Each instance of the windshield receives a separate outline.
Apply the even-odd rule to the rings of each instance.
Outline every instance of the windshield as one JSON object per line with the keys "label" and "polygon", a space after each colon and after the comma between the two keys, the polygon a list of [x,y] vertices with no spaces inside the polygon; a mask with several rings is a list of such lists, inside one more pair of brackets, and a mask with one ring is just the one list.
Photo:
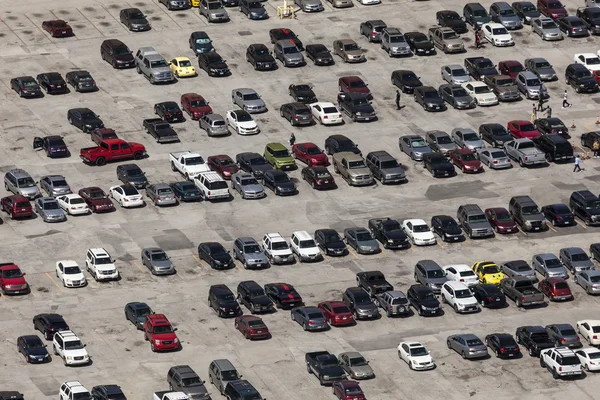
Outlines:
{"label": "windshield", "polygon": [[259,100],[260,98],[257,93],[251,93],[247,94],[243,94],[243,100]]}
{"label": "windshield", "polygon": [[529,86],[540,86],[541,84],[539,80],[540,79],[534,78],[532,79],[527,79],[526,83],[528,87]]}
{"label": "windshield", "polygon": [[428,270],[426,273],[428,278],[443,278],[445,275],[443,271],[441,270]]}
{"label": "windshield", "polygon": [[405,42],[405,38],[402,36],[391,36],[390,38],[390,42],[393,43],[398,43]]}
{"label": "windshield", "polygon": [[112,262],[111,258],[109,257],[97,257],[95,260],[95,265],[100,265],[111,264]]}
{"label": "windshield", "polygon": [[65,267],[64,270],[64,274],[77,274],[82,272],[78,266],[73,266],[71,267]]}
{"label": "windshield", "polygon": [[506,158],[506,154],[504,152],[500,151],[495,151],[497,152],[492,152],[491,155],[494,158]]}
{"label": "windshield", "polygon": [[291,180],[287,174],[283,173],[279,174],[274,174],[273,177],[274,182],[281,183],[288,182],[292,181]]}
{"label": "windshield", "polygon": [[364,106],[369,104],[369,102],[366,98],[362,97],[360,98],[355,99],[352,101],[353,105],[358,106]]}
{"label": "windshield", "polygon": [[276,150],[272,153],[274,157],[289,157],[290,155],[289,151],[286,149],[282,150]]}
{"label": "windshield", "polygon": [[222,370],[221,372],[222,380],[228,381],[240,379],[238,374],[237,371],[227,370]]}
{"label": "windshield", "polygon": [[403,305],[408,303],[408,299],[403,297],[398,297],[400,298],[393,298],[391,302],[392,305]]}
{"label": "windshield", "polygon": [[249,178],[241,180],[241,184],[242,186],[249,185],[257,185],[259,184],[257,180],[258,179],[252,178]]}
{"label": "windshield", "polygon": [[475,86],[474,88],[474,92],[477,94],[490,93],[490,90],[488,86]]}
{"label": "windshield", "polygon": [[443,156],[431,156],[430,159],[430,161],[432,165],[437,165],[446,163],[449,161]]}
{"label": "windshield", "polygon": [[542,22],[542,28],[546,29],[550,29],[557,28],[557,25],[552,21]]}
{"label": "windshield", "polygon": [[510,79],[497,79],[496,81],[496,85],[502,87],[509,86],[513,86],[514,84],[514,82]]}
{"label": "windshield", "polygon": [[484,214],[480,214],[478,215],[473,215],[468,217],[468,221],[471,223],[483,222],[487,221],[487,219]]}
{"label": "windshield", "polygon": [[280,242],[272,242],[271,246],[273,250],[286,250],[289,248],[287,242],[282,241]]}
{"label": "windshield", "polygon": [[38,86],[37,82],[33,81],[23,81],[23,86],[26,87],[33,87]]}
{"label": "windshield", "polygon": [[[480,140],[479,136],[476,133],[472,132],[470,133],[464,133],[463,136],[463,140],[466,141],[475,141]],[[487,87],[486,88],[487,90]],[[489,90],[488,91],[489,93]]]}
{"label": "windshield", "polygon": [[144,307],[146,308],[137,308],[135,311],[136,316],[146,316],[151,314],[152,312],[150,308],[148,307]]}
{"label": "windshield", "polygon": [[168,66],[165,60],[160,60],[156,61],[151,61],[150,64],[151,68],[157,68],[166,67]]}
{"label": "windshield", "polygon": [[269,52],[268,48],[264,47],[258,47],[260,48],[255,48],[255,54],[260,56],[265,55],[269,55]]}
{"label": "windshield", "polygon": [[348,307],[344,306],[340,306],[338,307],[333,307],[333,312],[337,314],[348,313],[350,313],[350,309]]}
{"label": "windshield", "polygon": [[429,39],[424,35],[416,35],[418,36],[413,36],[412,39],[414,43],[425,43],[429,42]]}
{"label": "windshield", "polygon": [[358,161],[350,161],[348,164],[348,168],[351,169],[355,169],[366,168],[366,167],[365,163],[361,160],[356,160]]}
{"label": "windshield", "polygon": [[283,52],[285,54],[293,54],[300,53],[300,50],[295,46],[284,47]]}
{"label": "windshield", "polygon": [[492,28],[493,35],[504,35],[508,34],[506,28],[494,28],[493,30]]}
{"label": "windshield", "polygon": [[182,381],[183,386],[190,386],[201,385],[202,383],[201,379],[198,377],[191,377],[189,378],[183,378]]}
{"label": "windshield", "polygon": [[70,204],[83,204],[86,202],[81,198],[74,198],[70,199]]}
{"label": "windshield", "polygon": [[19,278],[23,276],[20,270],[18,269],[11,269],[9,270],[4,270],[2,273],[2,277],[5,278]]}
{"label": "windshield", "polygon": [[207,105],[206,101],[203,99],[196,99],[198,100],[193,100],[190,102],[192,107],[202,107]]}
{"label": "windshield", "polygon": [[328,114],[339,113],[339,111],[334,107],[324,107],[323,110],[324,114]]}
{"label": "windshield", "polygon": [[468,346],[483,346],[483,343],[478,339],[467,339],[466,341]]}
{"label": "windshield", "polygon": [[358,294],[355,293],[354,299],[356,304],[361,305],[367,305],[372,304],[369,296],[368,295]]}
{"label": "windshield", "polygon": [[236,113],[237,117],[237,120],[240,122],[248,122],[253,120],[250,114],[241,112],[242,113]]}
{"label": "windshield", "polygon": [[332,176],[326,171],[318,171],[316,172],[315,173],[317,178],[322,178],[320,179],[329,178]]}
{"label": "windshield", "polygon": [[350,359],[350,365],[353,366],[364,366],[368,365],[368,362],[362,357],[357,357]]}
{"label": "windshield", "polygon": [[145,175],[141,169],[133,169],[133,168],[127,170],[127,175],[131,177],[136,177]]}
{"label": "windshield", "polygon": [[539,214],[540,212],[537,206],[525,206],[522,208],[522,212],[524,215],[528,215]]}
{"label": "windshield", "polygon": [[[211,43],[211,40],[207,38],[198,38],[200,39],[196,39],[196,44],[207,44]],[[220,8],[220,4],[219,6],[218,4],[216,8]]]}
{"label": "windshield", "polygon": [[361,389],[358,387],[351,387],[349,388],[345,388],[345,393],[347,394],[354,395],[358,395],[363,393]]}
{"label": "windshield", "polygon": [[356,237],[358,241],[366,241],[373,240],[373,239],[370,233],[368,232],[360,232],[356,234]]}
{"label": "windshield", "polygon": [[426,142],[422,139],[418,138],[420,139],[412,139],[410,143],[413,148],[425,147],[427,146]]}
{"label": "windshield", "polygon": [[76,393],[72,393],[73,395],[73,400],[90,400],[92,399],[91,395],[87,392],[80,392]]}
{"label": "windshield", "polygon": [[266,160],[264,158],[260,157],[261,158],[254,158],[249,160],[249,164],[252,165],[264,165],[266,164]]}
{"label": "windshield", "polygon": [[353,43],[351,44],[344,44],[343,47],[344,51],[353,51],[360,50],[360,49],[357,44]]}
{"label": "windshield", "polygon": [[476,158],[473,153],[469,153],[465,154],[461,154],[461,160],[466,161],[475,161],[476,159]]}
{"label": "windshield", "polygon": [[453,13],[447,13],[444,15],[445,19],[450,20],[460,20],[460,16],[456,13],[452,12]]}
{"label": "windshield", "polygon": [[413,231],[416,232],[429,232],[430,230],[428,226],[426,225],[414,225],[413,227]]}
{"label": "windshield", "polygon": [[424,356],[428,354],[428,351],[423,347],[419,347],[415,348],[411,348],[410,351],[411,356]]}
{"label": "windshield", "polygon": [[317,246],[313,240],[302,240],[304,241],[300,241],[300,243],[299,247],[302,248],[313,248]]}
{"label": "windshield", "polygon": [[458,97],[464,97],[468,96],[468,94],[465,89],[461,89],[463,88],[459,89],[455,89],[452,91],[453,95],[453,96]]}
{"label": "windshield", "polygon": [[65,350],[74,350],[83,349],[84,347],[80,340],[73,340],[71,341],[66,341],[64,342],[64,346]]}
{"label": "windshield", "polygon": [[139,192],[131,185],[123,185],[121,187],[123,191],[126,196],[132,196],[139,195]]}
{"label": "windshield", "polygon": [[322,152],[322,150],[320,148],[316,147],[311,147],[307,148],[307,154],[311,155],[315,155],[323,153]]}
{"label": "windshield", "polygon": [[502,222],[512,222],[513,220],[511,215],[505,210],[501,211],[496,212],[496,220]]}
{"label": "windshield", "polygon": [[589,257],[584,253],[576,253],[571,255],[572,261],[585,261],[589,260]]}
{"label": "windshield", "polygon": [[425,98],[439,98],[439,93],[435,90],[429,90],[431,91],[427,91],[423,92],[424,99]]}
{"label": "windshield", "polygon": [[34,338],[28,338],[26,341],[26,347],[31,349],[36,348],[41,348],[45,347],[42,341],[37,337],[32,337]]}
{"label": "windshield", "polygon": [[459,274],[462,277],[467,277],[474,276],[475,274],[473,271],[469,270],[463,270],[465,271],[460,271]]}
{"label": "windshield", "polygon": [[158,253],[153,253],[151,257],[153,261],[164,261],[168,259],[168,257],[166,253],[162,252],[156,252]]}
{"label": "windshield", "polygon": [[390,223],[383,224],[383,231],[386,232],[390,232],[397,231],[401,230],[399,223],[393,222],[388,222]]}
{"label": "windshield", "polygon": [[41,204],[43,204],[42,206],[44,210],[52,210],[59,209],[58,203],[55,201],[48,201]]}
{"label": "windshield", "polygon": [[482,269],[484,275],[491,274],[496,274],[500,272],[499,268],[495,265],[490,265],[492,266],[487,266]]}
{"label": "windshield", "polygon": [[308,318],[312,319],[316,319],[323,318],[323,314],[319,312],[320,313],[314,312],[316,313],[310,313],[308,314]]}
{"label": "windshield", "polygon": [[154,327],[153,332],[154,333],[158,334],[171,333],[173,332],[173,328],[169,325],[165,326],[158,326]]}
{"label": "windshield", "polygon": [[418,297],[421,300],[434,300],[435,298],[435,296],[433,292],[429,291],[422,291],[417,293]]}
{"label": "windshield", "polygon": [[248,246],[244,246],[244,253],[248,254],[253,253],[261,253],[261,249],[260,249],[259,245],[246,245]]}
{"label": "windshield", "polygon": [[478,17],[486,17],[487,15],[486,11],[483,9],[474,9],[476,10],[472,10],[472,12],[473,16]]}

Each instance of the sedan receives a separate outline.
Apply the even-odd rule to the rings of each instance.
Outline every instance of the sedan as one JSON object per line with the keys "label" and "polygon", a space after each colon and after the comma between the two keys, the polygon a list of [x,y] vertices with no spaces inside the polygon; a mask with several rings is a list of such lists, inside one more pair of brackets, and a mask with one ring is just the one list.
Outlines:
{"label": "sedan", "polygon": [[532,72],[538,76],[542,81],[553,81],[558,79],[556,72],[550,63],[544,58],[530,58],[526,59],[524,64],[526,69]]}
{"label": "sedan", "polygon": [[402,222],[402,228],[409,238],[414,244],[418,246],[427,245],[433,245],[437,243],[436,239],[433,233],[428,226],[424,220],[420,219],[407,219]]}
{"label": "sedan", "polygon": [[27,363],[36,363],[51,362],[51,357],[47,350],[47,346],[43,342],[37,335],[28,335],[26,336],[21,336],[17,338],[17,351],[23,355]]}
{"label": "sedan", "polygon": [[267,108],[265,102],[261,98],[259,94],[255,90],[248,88],[241,88],[232,90],[232,100],[233,104],[238,105],[240,108],[249,113],[259,113],[266,112]]}
{"label": "sedan", "polygon": [[540,254],[535,254],[532,258],[532,267],[540,274],[545,278],[554,277],[560,277],[566,279],[568,278],[568,274],[566,269],[556,255],[549,253],[544,253]]}
{"label": "sedan", "polygon": [[536,128],[534,124],[529,121],[523,120],[514,120],[507,123],[507,128],[509,132],[513,137],[517,139],[524,138],[534,139],[542,135]]}
{"label": "sedan", "polygon": [[391,84],[399,88],[403,93],[412,94],[416,87],[424,86],[420,79],[413,71],[409,70],[394,70],[391,75]]}
{"label": "sedan", "polygon": [[465,83],[470,81],[470,76],[463,66],[455,64],[450,65],[441,66],[441,75],[442,79],[450,84],[460,84]]}
{"label": "sedan", "polygon": [[586,371],[600,371],[600,350],[593,347],[588,347],[590,348],[585,348],[575,351],[576,356],[578,357],[582,367]]}
{"label": "sedan", "polygon": [[41,217],[44,222],[61,222],[66,220],[67,218],[65,214],[55,199],[51,197],[42,197],[35,200],[34,211]]}
{"label": "sedan", "polygon": [[294,3],[300,7],[304,12],[316,12],[323,11],[324,9],[323,5],[321,1],[322,0],[294,0]]}
{"label": "sedan", "polygon": [[526,278],[535,283],[538,280],[535,274],[535,272],[527,262],[523,260],[512,260],[514,261],[509,261],[502,264],[500,266],[502,273],[508,277],[517,280],[524,278]]}
{"label": "sedan", "polygon": [[65,94],[69,92],[69,90],[65,81],[61,75],[57,72],[50,72],[48,73],[43,73],[37,75],[36,79],[40,87],[45,90],[49,94]]}
{"label": "sedan", "polygon": [[441,239],[445,242],[456,242],[464,240],[464,236],[463,232],[461,228],[458,224],[455,219],[450,216],[446,215],[437,215],[432,217],[431,221],[431,225],[433,232],[439,235]]}
{"label": "sedan", "polygon": [[69,195],[58,196],[57,201],[60,207],[69,215],[76,215],[88,214],[92,213],[85,201],[80,195],[76,194],[67,194]]}
{"label": "sedan", "polygon": [[221,77],[230,75],[231,73],[224,59],[215,51],[210,52],[198,54],[198,62],[199,68],[205,70],[210,77]]}
{"label": "sedan", "polygon": [[63,137],[59,136],[46,136],[44,137],[34,137],[33,144],[33,149],[40,149],[45,151],[47,156],[51,158],[58,157],[70,157],[71,154],[68,147],[64,141]]}
{"label": "sedan", "polygon": [[575,284],[576,283],[579,285],[585,290],[587,294],[591,295],[600,293],[600,271],[591,270],[589,271],[582,271],[574,275]]}
{"label": "sedan", "polygon": [[177,273],[169,257],[165,251],[159,248],[144,248],[141,252],[142,265],[146,266],[153,275],[164,275]]}
{"label": "sedan", "polygon": [[506,128],[502,125],[497,123],[488,123],[480,125],[479,130],[479,134],[485,142],[489,143],[495,148],[503,146],[506,142],[513,140],[512,136],[508,132]]}
{"label": "sedan", "polygon": [[158,206],[177,205],[178,201],[172,189],[168,184],[164,183],[158,183],[146,186],[146,197],[154,203],[154,205]]}
{"label": "sedan", "polygon": [[571,348],[579,348],[583,346],[581,342],[580,338],[573,327],[569,324],[554,324],[548,325],[545,328],[549,336],[551,341],[555,343],[556,347],[560,347],[565,346]]}
{"label": "sedan", "polygon": [[427,370],[435,368],[435,363],[429,352],[421,343],[415,342],[401,342],[398,346],[398,357],[406,362],[411,370]]}
{"label": "sedan", "polygon": [[377,241],[372,235],[370,231],[365,228],[348,228],[344,230],[344,241],[358,253],[361,254],[371,254],[380,252],[381,250]]}
{"label": "sedan", "polygon": [[231,179],[232,175],[239,171],[239,167],[236,163],[230,156],[223,154],[219,155],[209,156],[207,159],[207,163],[210,169],[218,173],[223,179],[227,180]]}
{"label": "sedan", "polygon": [[426,55],[430,55],[437,54],[433,43],[429,37],[425,34],[420,32],[406,32],[404,35],[405,39],[413,53],[420,56]]}
{"label": "sedan", "polygon": [[78,92],[93,92],[99,90],[94,80],[89,72],[84,70],[78,70],[76,71],[71,71],[66,74],[66,79],[67,83],[71,85]]}
{"label": "sedan", "polygon": [[500,207],[496,208],[489,208],[485,210],[485,215],[488,221],[493,228],[495,232],[500,234],[507,233],[515,233],[519,231],[518,227],[511,214],[505,208]]}
{"label": "sedan", "polygon": [[516,1],[512,3],[512,7],[517,15],[521,19],[524,24],[531,24],[532,20],[541,16],[540,12],[536,9],[535,5],[528,1]]}
{"label": "sedan", "polygon": [[457,149],[450,152],[450,161],[460,169],[464,173],[478,173],[484,171],[481,161],[476,158],[475,153],[467,148],[463,148],[461,149]]}
{"label": "sedan", "polygon": [[202,198],[201,194],[199,190],[194,183],[186,180],[169,184],[175,195],[178,200],[186,202],[198,201]]}
{"label": "sedan", "polygon": [[116,385],[101,385],[99,386],[94,386],[91,391],[91,393],[93,400],[125,400],[126,398],[120,386]]}
{"label": "sedan", "polygon": [[589,36],[589,31],[586,25],[582,19],[576,16],[566,16],[555,20],[560,30],[565,33],[569,37],[585,37]]}
{"label": "sedan", "polygon": [[119,14],[120,22],[124,25],[131,31],[135,32],[151,30],[151,26],[146,17],[138,8],[127,8],[125,9],[121,9]]}
{"label": "sedan", "polygon": [[333,103],[327,102],[319,102],[310,104],[308,104],[314,119],[322,125],[328,125],[341,124],[344,122],[341,114],[337,107]]}
{"label": "sedan", "polygon": [[456,335],[448,336],[446,343],[448,348],[455,351],[460,354],[463,359],[470,359],[486,357],[488,356],[488,352],[487,348],[481,340],[475,334],[460,334]]}
{"label": "sedan", "polygon": [[56,197],[61,195],[70,194],[72,193],[70,187],[65,178],[61,175],[50,175],[48,176],[43,176],[40,180],[40,188],[47,193],[48,196]]}
{"label": "sedan", "polygon": [[[333,53],[341,58],[344,62],[351,63],[356,63],[363,62],[367,61],[364,52],[360,47],[354,40],[350,39],[343,39],[339,40],[335,40],[333,43]],[[334,2],[341,1],[351,1],[349,0],[329,0]]]}
{"label": "sedan", "polygon": [[478,284],[471,288],[474,296],[482,307],[493,308],[501,308],[507,306],[506,299],[504,294],[498,286],[494,284]]}
{"label": "sedan", "polygon": [[541,211],[547,220],[554,226],[568,226],[576,224],[574,215],[568,206],[564,204],[552,204],[541,207]]}
{"label": "sedan", "polygon": [[582,271],[595,269],[594,265],[592,261],[584,250],[578,247],[571,247],[569,248],[564,248],[560,249],[559,253],[559,257],[562,264],[574,274]]}
{"label": "sedan", "polygon": [[584,339],[586,339],[591,346],[596,346],[600,345],[600,320],[581,320],[577,322],[577,330]]}
{"label": "sedan", "polygon": [[247,111],[241,110],[228,110],[226,116],[227,124],[237,133],[241,135],[247,135],[258,134],[260,130],[257,124],[253,119],[251,115]]}
{"label": "sedan", "polygon": [[117,186],[112,186],[109,191],[110,197],[112,198],[124,208],[139,207],[145,204],[142,196],[134,186],[129,184]]}
{"label": "sedan", "polygon": [[326,255],[333,256],[344,256],[347,252],[347,247],[343,240],[337,231],[330,229],[319,229],[314,232],[315,241],[319,247]]}
{"label": "sedan", "polygon": [[268,328],[261,318],[256,316],[248,315],[243,315],[235,318],[234,327],[242,333],[246,339],[250,340],[257,339],[267,339],[271,337],[271,335]]}
{"label": "sedan", "polygon": [[484,143],[475,131],[471,129],[467,128],[456,128],[452,130],[451,135],[452,138],[458,147],[465,147],[471,150],[479,149],[485,147]]}
{"label": "sedan", "polygon": [[55,275],[62,283],[64,287],[82,287],[87,285],[87,280],[83,272],[75,261],[69,260],[64,260],[56,263]]}
{"label": "sedan", "polygon": [[235,264],[231,256],[229,251],[224,248],[223,245],[217,242],[205,242],[199,244],[197,250],[199,259],[204,260],[212,269],[221,270],[235,267]]}
{"label": "sedan", "polygon": [[512,168],[512,164],[508,156],[504,151],[505,150],[497,149],[481,148],[477,150],[477,157],[482,163],[486,165],[491,169],[499,169]]}
{"label": "sedan", "polygon": [[243,199],[256,199],[265,197],[266,195],[264,188],[258,181],[253,174],[246,172],[237,172],[231,176],[231,185],[232,189],[237,191]]}
{"label": "sedan", "polygon": [[563,40],[564,38],[562,33],[560,29],[556,23],[552,18],[544,17],[540,17],[532,20],[531,24],[532,32],[536,34],[543,40],[554,41]]}
{"label": "sedan", "polygon": [[341,353],[338,357],[341,366],[351,378],[359,380],[364,379],[370,379],[375,377],[375,374],[373,370],[369,365],[369,361],[366,360],[360,353],[356,352],[344,352],[346,353]]}
{"label": "sedan", "polygon": [[311,142],[306,142],[304,143],[297,143],[292,146],[292,156],[296,159],[305,163],[309,166],[329,166],[329,160],[324,151],[320,149],[317,145]]}
{"label": "sedan", "polygon": [[160,118],[170,123],[179,122],[184,122],[185,120],[183,113],[179,106],[176,102],[170,101],[158,103],[154,105],[154,113]]}
{"label": "sedan", "polygon": [[313,90],[312,85],[305,83],[294,83],[296,84],[291,84],[288,88],[289,95],[297,102],[304,103],[304,104],[313,103],[317,102],[318,100]]}
{"label": "sedan", "polygon": [[291,314],[291,319],[296,322],[303,327],[303,331],[308,331],[325,330],[329,328],[329,326],[325,317],[320,309],[316,307],[306,306],[303,306],[292,309]]}
{"label": "sedan", "polygon": [[332,326],[342,326],[353,325],[355,322],[354,317],[352,312],[344,302],[338,301],[326,301],[318,304],[318,308],[322,311],[328,323]]}
{"label": "sedan", "polygon": [[485,342],[486,346],[490,348],[495,354],[497,358],[515,358],[521,356],[521,352],[514,338],[511,334],[505,333],[495,333],[485,336]]}
{"label": "sedan", "polygon": [[336,64],[334,60],[329,49],[325,45],[319,44],[310,44],[306,46],[306,54],[309,59],[312,60],[315,66],[324,66]]}
{"label": "sedan", "polygon": [[445,155],[448,155],[449,152],[457,148],[456,144],[453,142],[451,137],[445,132],[437,130],[433,130],[426,133],[426,141],[433,151],[440,152]]}
{"label": "sedan", "polygon": [[415,161],[422,161],[424,154],[432,153],[434,151],[432,149],[421,136],[415,135],[408,135],[406,136],[401,136],[399,139],[399,146],[401,151],[410,156],[411,159]]}
{"label": "sedan", "polygon": [[73,31],[70,25],[66,21],[62,20],[52,20],[48,21],[42,21],[42,29],[50,33],[52,37],[59,38],[69,37],[74,35]]}
{"label": "sedan", "polygon": [[138,189],[147,187],[148,181],[145,174],[137,164],[122,164],[117,167],[116,171],[117,179],[125,184],[130,184],[134,186]]}
{"label": "sedan", "polygon": [[455,84],[444,84],[439,87],[439,92],[442,99],[456,109],[468,109],[476,107],[476,101],[467,92],[461,85]]}
{"label": "sedan", "polygon": [[553,118],[543,118],[535,120],[534,123],[536,127],[541,134],[558,134],[563,136],[569,139],[569,130],[560,118],[551,117]]}
{"label": "sedan", "polygon": [[67,110],[67,121],[72,125],[79,129],[84,133],[88,133],[98,128],[103,128],[104,124],[98,115],[88,108],[75,108]]}
{"label": "sedan", "polygon": [[10,85],[11,89],[15,91],[21,98],[25,97],[29,98],[34,97],[42,97],[44,96],[38,84],[32,76],[21,76],[23,77],[12,78],[10,81]]}

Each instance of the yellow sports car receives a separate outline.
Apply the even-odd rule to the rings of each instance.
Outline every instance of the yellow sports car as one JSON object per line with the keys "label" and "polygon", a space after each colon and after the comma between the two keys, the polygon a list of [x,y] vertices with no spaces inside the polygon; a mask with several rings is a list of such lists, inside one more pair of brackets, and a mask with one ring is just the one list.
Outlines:
{"label": "yellow sports car", "polygon": [[481,283],[486,284],[491,284],[500,285],[500,283],[505,276],[500,269],[494,262],[490,261],[480,261],[473,264],[472,268]]}
{"label": "yellow sports car", "polygon": [[185,77],[196,76],[197,73],[190,60],[188,57],[176,57],[169,62],[169,65],[175,76],[180,77]]}

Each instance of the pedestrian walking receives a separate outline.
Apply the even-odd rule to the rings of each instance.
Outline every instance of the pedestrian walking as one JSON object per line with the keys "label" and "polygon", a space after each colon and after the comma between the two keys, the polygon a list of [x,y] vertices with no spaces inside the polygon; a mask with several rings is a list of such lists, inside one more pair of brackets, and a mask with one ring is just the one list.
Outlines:
{"label": "pedestrian walking", "polygon": [[580,167],[581,159],[578,154],[575,158],[575,163],[573,172],[580,172],[585,170]]}
{"label": "pedestrian walking", "polygon": [[543,106],[544,101],[540,93],[538,100],[537,108],[536,110],[541,112],[544,111]]}
{"label": "pedestrian walking", "polygon": [[296,139],[294,133],[292,132],[290,136],[289,142],[290,146],[293,146],[295,143]]}
{"label": "pedestrian walking", "polygon": [[531,119],[532,124],[535,120],[537,120],[537,111],[535,103],[533,103]]}
{"label": "pedestrian walking", "polygon": [[593,144],[592,148],[594,152],[594,158],[600,158],[600,142],[596,139]]}
{"label": "pedestrian walking", "polygon": [[475,35],[475,39],[476,49],[479,49],[481,46],[481,31],[479,27],[477,27],[474,31]]}
{"label": "pedestrian walking", "polygon": [[548,106],[547,110],[546,111],[547,118],[551,118],[552,116],[552,110],[551,106]]}
{"label": "pedestrian walking", "polygon": [[563,95],[563,99],[562,108],[567,108],[571,107],[571,105],[568,101],[568,95],[567,90],[565,90]]}
{"label": "pedestrian walking", "polygon": [[399,89],[396,90],[395,103],[398,111],[399,110],[401,109],[400,107],[401,93]]}

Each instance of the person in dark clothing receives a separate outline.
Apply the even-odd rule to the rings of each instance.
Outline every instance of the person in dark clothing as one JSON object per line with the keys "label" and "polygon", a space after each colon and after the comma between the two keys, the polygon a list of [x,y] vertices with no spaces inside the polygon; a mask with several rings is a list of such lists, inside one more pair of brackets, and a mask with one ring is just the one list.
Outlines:
{"label": "person in dark clothing", "polygon": [[401,93],[399,89],[396,90],[395,103],[398,111],[399,109],[400,111],[400,107]]}
{"label": "person in dark clothing", "polygon": [[292,132],[290,136],[290,137],[289,141],[291,147],[292,146],[295,144],[296,139],[294,133]]}

